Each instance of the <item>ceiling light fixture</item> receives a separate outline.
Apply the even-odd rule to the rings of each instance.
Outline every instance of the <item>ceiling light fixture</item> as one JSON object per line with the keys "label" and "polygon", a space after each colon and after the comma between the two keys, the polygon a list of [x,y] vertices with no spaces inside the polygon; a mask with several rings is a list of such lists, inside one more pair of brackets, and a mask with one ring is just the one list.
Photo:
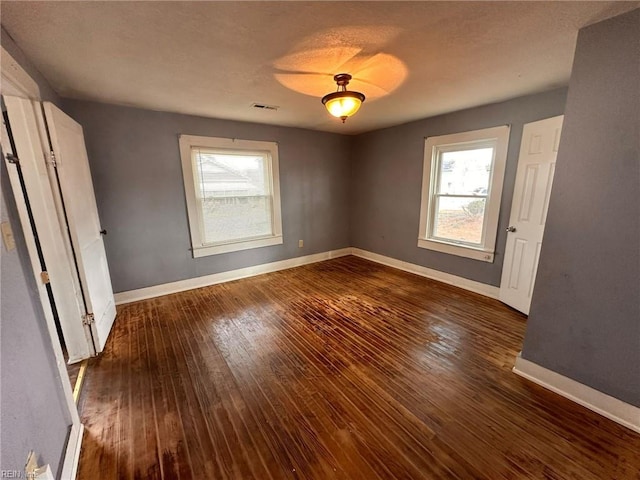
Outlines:
{"label": "ceiling light fixture", "polygon": [[349,117],[355,114],[359,109],[362,103],[365,99],[365,95],[359,92],[353,91],[347,91],[346,86],[352,78],[350,74],[342,73],[334,76],[334,80],[338,86],[338,91],[326,95],[322,98],[322,102],[325,106],[331,115],[341,118],[343,123]]}

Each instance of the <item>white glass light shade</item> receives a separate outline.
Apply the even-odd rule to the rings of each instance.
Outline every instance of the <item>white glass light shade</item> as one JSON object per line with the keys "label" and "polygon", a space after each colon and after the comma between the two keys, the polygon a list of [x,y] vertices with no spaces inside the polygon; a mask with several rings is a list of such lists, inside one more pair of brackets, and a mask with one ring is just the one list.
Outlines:
{"label": "white glass light shade", "polygon": [[334,80],[338,86],[338,91],[326,95],[322,98],[322,102],[325,106],[331,115],[342,119],[343,123],[349,117],[355,114],[359,109],[365,98],[364,94],[354,91],[347,91],[346,87],[353,76],[346,73],[342,73],[334,76]]}
{"label": "white glass light shade", "polygon": [[338,92],[328,95],[328,97],[333,97],[326,100],[325,106],[331,115],[340,118],[352,116],[358,111],[362,103],[362,100],[356,92],[348,92]]}

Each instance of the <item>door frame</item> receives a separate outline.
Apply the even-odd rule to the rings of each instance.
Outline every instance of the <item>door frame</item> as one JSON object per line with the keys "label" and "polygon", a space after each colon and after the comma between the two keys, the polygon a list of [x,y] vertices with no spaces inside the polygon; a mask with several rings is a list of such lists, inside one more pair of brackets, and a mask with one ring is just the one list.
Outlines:
{"label": "door frame", "polygon": [[[535,164],[530,161],[531,155],[543,154],[543,150],[531,151],[532,137],[526,134],[544,123],[545,127],[551,127],[556,129],[550,144],[550,155],[557,155],[564,118],[564,114],[554,116],[525,123],[522,128],[522,135],[518,158],[517,170],[515,179],[507,230],[508,236],[505,246],[504,260],[498,299],[504,303],[528,316],[535,285],[540,253],[546,221],[549,197],[554,179],[555,159],[548,163],[544,162]],[[515,254],[515,247],[513,242],[523,238],[536,243],[537,249],[533,256],[526,257],[523,251],[519,265],[522,270],[522,264],[532,265],[530,280],[528,284],[529,296],[526,298],[512,294],[517,290],[511,290],[508,284],[511,282],[512,266],[519,262],[514,262]],[[524,165],[541,165],[550,166],[546,176],[543,171],[535,170],[533,177],[534,192],[530,198],[538,198],[542,200],[540,216],[535,217],[540,219],[541,223],[527,222],[519,217],[523,202],[526,198],[527,189],[525,184],[528,177]],[[547,184],[541,183],[544,188],[543,194],[539,196],[534,193],[539,190],[535,180],[541,172],[540,177],[547,180]],[[535,237],[521,235],[523,229],[531,235],[531,226],[537,226],[542,230],[534,233]],[[537,144],[537,148],[543,148],[547,141]],[[532,199],[528,208],[538,204]],[[531,259],[533,263],[523,262],[524,258]],[[537,236],[539,232],[541,235],[539,241]],[[520,278],[521,270],[516,276]],[[520,233],[515,233],[518,228]],[[523,303],[528,299],[528,303]]]}
{"label": "door frame", "polygon": [[[46,326],[48,331],[54,354],[60,385],[62,389],[65,403],[71,420],[70,430],[62,463],[61,478],[75,479],[79,460],[84,428],[79,416],[77,407],[74,401],[65,361],[56,327],[52,308],[46,287],[40,277],[40,265],[38,259],[36,239],[29,223],[25,224],[28,217],[27,204],[21,189],[12,189],[15,199],[41,303],[43,308]],[[11,55],[6,51],[4,47],[0,47],[0,54],[2,62],[0,94],[16,96],[40,102],[40,91],[38,85]],[[6,129],[3,123],[2,128],[2,146],[4,155],[12,153]],[[13,186],[17,176],[14,169],[9,169],[9,175]],[[56,230],[51,230],[49,234],[54,235]]]}

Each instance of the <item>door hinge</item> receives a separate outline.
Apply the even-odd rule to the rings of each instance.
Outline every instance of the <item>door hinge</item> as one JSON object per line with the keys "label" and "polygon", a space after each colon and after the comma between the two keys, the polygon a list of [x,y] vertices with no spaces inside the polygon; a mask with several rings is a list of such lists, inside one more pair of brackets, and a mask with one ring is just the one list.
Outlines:
{"label": "door hinge", "polygon": [[90,313],[85,315],[84,314],[82,321],[83,325],[88,326],[89,326],[95,323],[94,313]]}
{"label": "door hinge", "polygon": [[50,283],[50,279],[49,275],[47,271],[42,271],[40,275],[42,283],[44,284],[48,284]]}
{"label": "door hinge", "polygon": [[11,153],[7,153],[6,156],[7,161],[12,164],[19,164],[19,158],[15,155]]}
{"label": "door hinge", "polygon": [[49,161],[48,163],[54,167],[58,166],[57,165],[56,157],[54,152],[52,149],[49,153]]}

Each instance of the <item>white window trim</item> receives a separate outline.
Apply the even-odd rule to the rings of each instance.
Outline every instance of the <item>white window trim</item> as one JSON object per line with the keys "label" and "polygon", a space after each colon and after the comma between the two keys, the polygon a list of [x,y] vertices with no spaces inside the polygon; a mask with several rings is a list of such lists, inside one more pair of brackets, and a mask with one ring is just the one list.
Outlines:
{"label": "white window trim", "polygon": [[[507,125],[460,133],[426,138],[425,143],[421,205],[419,227],[418,247],[492,263],[494,259],[496,239],[507,154],[510,126]],[[483,235],[484,239],[482,248],[475,246],[427,237],[429,226],[433,219],[433,207],[431,203],[431,194],[436,178],[431,175],[437,161],[437,149],[449,146],[485,141],[496,140],[495,154],[486,206],[487,212]]]}
{"label": "white window trim", "polygon": [[[226,138],[186,135],[180,135],[179,140],[190,232],[192,253],[194,258],[217,254],[226,253],[268,246],[275,245],[283,243],[280,194],[278,147],[276,142],[256,141]],[[201,147],[206,148],[268,152],[270,156],[270,166],[272,183],[273,207],[273,235],[237,240],[205,245],[201,235],[200,222],[200,215],[198,211],[195,188],[196,176],[193,168],[192,147]]]}

